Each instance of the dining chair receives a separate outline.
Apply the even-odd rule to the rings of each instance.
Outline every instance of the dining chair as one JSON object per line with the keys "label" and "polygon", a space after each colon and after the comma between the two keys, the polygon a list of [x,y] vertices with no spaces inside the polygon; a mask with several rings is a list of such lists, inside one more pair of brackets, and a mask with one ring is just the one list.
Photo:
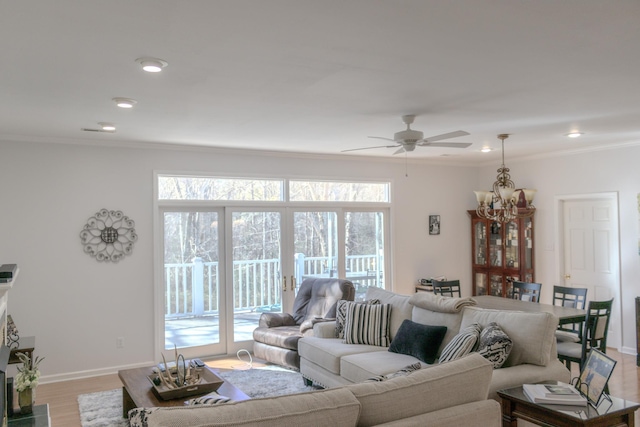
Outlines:
{"label": "dining chair", "polygon": [[512,298],[524,301],[528,301],[538,303],[540,302],[540,298],[541,288],[542,284],[538,283],[531,283],[516,281],[512,282],[513,289],[513,293]]}
{"label": "dining chair", "polygon": [[594,348],[606,354],[606,344],[613,299],[605,301],[590,301],[588,305],[586,317],[582,334],[581,342],[562,341],[557,343],[558,358],[565,363],[566,366],[570,371],[572,362],[578,363],[581,371],[589,351]]}
{"label": "dining chair", "polygon": [[434,294],[443,296],[452,297],[456,296],[461,297],[460,281],[456,280],[442,281],[432,280],[432,285]]}
{"label": "dining chair", "polygon": [[[553,293],[553,304],[559,306],[575,308],[584,310],[586,305],[587,288],[579,288],[559,286],[554,286]],[[583,326],[583,322],[559,325],[556,331],[556,337],[557,341],[564,341],[579,342],[581,341]]]}

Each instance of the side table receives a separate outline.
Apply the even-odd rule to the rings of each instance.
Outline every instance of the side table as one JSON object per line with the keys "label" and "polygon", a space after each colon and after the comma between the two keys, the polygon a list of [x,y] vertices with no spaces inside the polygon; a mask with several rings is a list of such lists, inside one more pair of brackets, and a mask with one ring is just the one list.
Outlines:
{"label": "side table", "polygon": [[32,414],[25,415],[17,414],[8,418],[8,427],[49,427],[50,423],[49,404],[43,404],[41,405],[34,405]]}
{"label": "side table", "polygon": [[640,404],[611,396],[611,402],[603,398],[597,408],[591,405],[583,406],[573,406],[538,404],[530,401],[524,394],[522,386],[497,391],[498,395],[502,400],[501,404],[502,410],[502,427],[517,427],[517,419],[522,419],[538,425],[560,427],[591,426],[623,426],[634,427],[634,412],[640,408]]}

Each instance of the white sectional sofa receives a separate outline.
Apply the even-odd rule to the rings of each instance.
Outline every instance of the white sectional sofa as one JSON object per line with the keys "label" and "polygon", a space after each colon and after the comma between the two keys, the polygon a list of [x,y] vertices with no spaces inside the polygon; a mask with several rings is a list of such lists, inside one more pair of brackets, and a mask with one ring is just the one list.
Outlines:
{"label": "white sectional sofa", "polygon": [[501,407],[495,400],[487,400],[487,394],[492,374],[492,365],[482,357],[476,354],[428,369],[420,369],[407,376],[401,376],[381,382],[367,382],[324,390],[230,403],[181,407],[137,408],[129,412],[130,427],[193,427],[240,426],[263,427],[301,426],[325,427],[412,426],[501,427]]}
{"label": "white sectional sofa", "polygon": [[[523,384],[549,380],[570,381],[570,373],[558,359],[554,334],[559,320],[549,313],[532,313],[483,309],[474,307],[475,301],[471,298],[448,298],[422,292],[411,295],[403,295],[376,288],[368,288],[366,296],[367,300],[377,299],[382,304],[391,304],[390,331],[392,340],[405,318],[422,325],[447,326],[446,332],[437,354],[463,329],[475,323],[485,326],[495,321],[513,342],[509,357],[501,368],[493,369],[488,397],[497,400],[497,390]],[[301,338],[298,347],[300,357],[300,371],[306,379],[329,388],[361,382],[370,378],[389,374],[415,363],[426,364],[413,356],[388,351],[387,347],[359,344],[348,344],[342,339],[336,337],[336,322],[325,322],[314,325],[314,336]]]}

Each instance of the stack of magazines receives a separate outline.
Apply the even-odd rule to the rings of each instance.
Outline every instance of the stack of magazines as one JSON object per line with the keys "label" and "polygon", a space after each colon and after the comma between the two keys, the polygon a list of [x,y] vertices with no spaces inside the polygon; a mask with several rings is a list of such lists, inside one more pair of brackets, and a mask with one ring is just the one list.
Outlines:
{"label": "stack of magazines", "polygon": [[556,384],[523,384],[523,390],[528,399],[535,403],[564,405],[585,406],[587,405],[587,401],[585,397],[578,392],[571,384],[560,383]]}

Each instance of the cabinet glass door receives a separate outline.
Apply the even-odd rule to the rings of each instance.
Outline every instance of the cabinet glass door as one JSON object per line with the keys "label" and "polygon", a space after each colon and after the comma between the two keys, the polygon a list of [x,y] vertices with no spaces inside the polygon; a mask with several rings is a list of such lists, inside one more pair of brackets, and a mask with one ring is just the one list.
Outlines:
{"label": "cabinet glass door", "polygon": [[490,260],[490,265],[496,267],[503,267],[503,254],[502,229],[502,225],[497,222],[492,222],[490,226],[489,249]]}
{"label": "cabinet glass door", "polygon": [[[487,261],[487,229],[486,222],[482,221],[475,221],[473,225],[474,241],[474,264],[479,265],[485,265]],[[485,292],[486,290],[486,280],[485,282]]]}
{"label": "cabinet glass door", "polygon": [[490,277],[490,295],[494,296],[498,296],[502,297],[503,295],[503,276],[500,274],[491,274]]}
{"label": "cabinet glass door", "polygon": [[478,296],[483,295],[487,295],[488,277],[487,273],[476,272],[474,275],[475,285],[475,295]]}
{"label": "cabinet glass door", "polygon": [[531,218],[525,218],[523,222],[524,232],[524,239],[523,243],[524,247],[524,267],[529,270],[533,268],[533,222]]}
{"label": "cabinet glass door", "polygon": [[519,268],[520,262],[519,256],[518,227],[518,221],[511,221],[506,224],[505,237],[505,260],[507,268]]}

